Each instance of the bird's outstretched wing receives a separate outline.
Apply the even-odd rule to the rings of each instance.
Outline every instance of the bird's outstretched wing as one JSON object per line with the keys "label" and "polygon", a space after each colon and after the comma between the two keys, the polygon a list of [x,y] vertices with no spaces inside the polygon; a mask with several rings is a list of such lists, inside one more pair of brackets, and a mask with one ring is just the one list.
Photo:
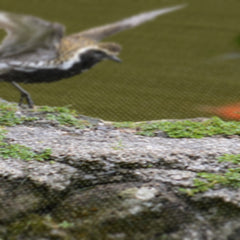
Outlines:
{"label": "bird's outstretched wing", "polygon": [[22,54],[33,55],[37,58],[44,54],[46,58],[52,56],[56,55],[56,50],[64,33],[64,27],[57,23],[52,23],[33,16],[23,15],[5,12],[0,11],[0,28],[3,28],[7,33],[0,46],[0,58],[9,58]]}
{"label": "bird's outstretched wing", "polygon": [[82,37],[87,38],[98,41],[102,40],[102,39],[117,33],[121,31],[135,27],[147,21],[149,21],[157,17],[157,16],[165,14],[174,11],[184,8],[187,5],[179,5],[171,7],[156,10],[143,13],[118,21],[111,24],[108,24],[103,26],[97,27],[78,33],[70,35],[69,37],[73,38],[77,38]]}

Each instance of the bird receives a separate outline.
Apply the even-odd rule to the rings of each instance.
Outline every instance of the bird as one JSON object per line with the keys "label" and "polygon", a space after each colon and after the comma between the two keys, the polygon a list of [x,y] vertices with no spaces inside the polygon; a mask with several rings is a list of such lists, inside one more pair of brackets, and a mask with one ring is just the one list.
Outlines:
{"label": "bird", "polygon": [[34,103],[30,94],[23,88],[18,83],[34,83],[51,82],[72,77],[85,71],[91,68],[96,64],[107,59],[117,62],[122,62],[118,55],[122,49],[119,44],[111,42],[100,42],[105,38],[117,33],[137,26],[158,16],[184,8],[187,5],[174,5],[176,6],[167,7],[142,13],[108,24],[68,35],[65,35],[65,26],[56,22],[50,22],[34,16],[0,11],[0,28],[4,29],[7,33],[0,45],[0,81],[10,82],[20,93],[19,107],[26,100],[28,107],[33,109]]}

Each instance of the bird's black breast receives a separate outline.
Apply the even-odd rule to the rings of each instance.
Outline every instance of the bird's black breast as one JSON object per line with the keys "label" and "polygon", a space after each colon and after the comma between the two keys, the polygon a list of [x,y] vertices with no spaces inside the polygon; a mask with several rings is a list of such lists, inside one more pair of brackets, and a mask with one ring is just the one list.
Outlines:
{"label": "bird's black breast", "polygon": [[30,83],[34,83],[51,82],[56,81],[73,76],[76,74],[71,74],[70,70],[65,71],[58,69],[36,69],[36,70],[29,72],[17,70],[11,70],[8,72],[2,75],[0,75],[0,78],[4,80],[4,81],[8,81],[12,82],[13,81],[17,82]]}
{"label": "bird's black breast", "polygon": [[51,82],[56,81],[74,76],[83,72],[91,68],[92,67],[101,60],[100,58],[96,58],[90,51],[89,53],[85,54],[78,59],[80,60],[67,69],[55,68],[37,69],[37,68],[30,72],[23,69],[21,70],[15,70],[13,69],[3,74],[0,74],[0,79],[11,82],[13,81],[17,82],[30,83],[36,83]]}

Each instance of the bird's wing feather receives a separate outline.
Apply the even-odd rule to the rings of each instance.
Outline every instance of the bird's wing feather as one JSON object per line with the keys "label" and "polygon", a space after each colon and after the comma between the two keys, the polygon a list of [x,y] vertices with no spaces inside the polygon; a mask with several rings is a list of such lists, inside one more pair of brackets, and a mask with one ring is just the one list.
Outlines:
{"label": "bird's wing feather", "polygon": [[106,37],[110,36],[124,30],[132,28],[137,26],[147,21],[149,21],[157,17],[157,16],[165,14],[174,11],[184,8],[187,5],[179,5],[171,7],[156,10],[139,14],[119,21],[109,24],[103,26],[97,27],[68,36],[72,38],[75,37],[75,38],[84,37],[89,38],[94,40],[99,41]]}
{"label": "bird's wing feather", "polygon": [[7,58],[16,56],[19,54],[35,54],[36,58],[41,56],[41,50],[43,50],[44,54],[48,54],[52,56],[56,55],[56,50],[62,37],[64,33],[64,28],[61,24],[55,23],[51,23],[36,17],[5,12],[0,11],[0,28],[3,28],[7,33],[0,46],[0,58]]}

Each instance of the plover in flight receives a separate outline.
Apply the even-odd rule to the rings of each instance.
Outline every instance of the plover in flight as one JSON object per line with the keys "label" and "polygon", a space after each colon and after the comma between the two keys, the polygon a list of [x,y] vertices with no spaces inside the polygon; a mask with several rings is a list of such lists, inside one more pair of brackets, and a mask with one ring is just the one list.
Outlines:
{"label": "plover in flight", "polygon": [[124,30],[135,27],[158,16],[181,9],[186,5],[176,5],[178,6],[169,7],[139,14],[113,23],[83,31],[68,36],[64,36],[64,26],[58,23],[49,22],[33,16],[23,15],[5,12],[0,12],[0,27],[6,30],[7,34],[0,46],[0,80],[10,82],[20,91],[21,95],[19,104],[20,106],[25,98],[28,105],[31,109],[34,105],[29,93],[21,87],[18,83],[38,83],[55,81],[71,77],[91,68],[97,63],[103,60],[108,59],[118,62],[121,60],[117,57],[121,49],[119,44],[108,42],[99,42],[103,39]]}

